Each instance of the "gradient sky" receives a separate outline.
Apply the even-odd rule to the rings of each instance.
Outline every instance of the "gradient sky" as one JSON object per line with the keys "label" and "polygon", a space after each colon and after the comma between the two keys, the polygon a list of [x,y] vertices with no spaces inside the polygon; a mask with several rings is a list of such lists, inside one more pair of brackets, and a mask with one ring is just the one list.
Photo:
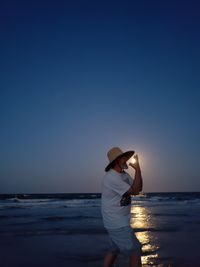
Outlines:
{"label": "gradient sky", "polygon": [[[100,192],[101,177],[105,174],[104,169],[108,162],[106,153],[113,146],[118,146],[125,150],[133,149],[140,155],[144,183],[143,192],[200,191],[200,165],[199,161],[200,141],[200,5],[197,1],[75,1],[8,1],[1,2],[0,13],[0,66],[1,70],[0,89],[0,121],[1,125],[0,138],[0,193],[35,193]],[[133,170],[128,171],[133,176]]]}

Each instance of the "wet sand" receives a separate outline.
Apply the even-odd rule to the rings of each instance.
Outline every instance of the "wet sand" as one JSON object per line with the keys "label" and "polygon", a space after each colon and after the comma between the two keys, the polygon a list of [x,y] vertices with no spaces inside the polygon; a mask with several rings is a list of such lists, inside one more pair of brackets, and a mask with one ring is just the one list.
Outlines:
{"label": "wet sand", "polygon": [[[2,235],[0,240],[1,262],[1,266],[6,267],[56,267],[66,267],[70,266],[77,267],[90,267],[94,266],[98,267],[102,266],[103,260],[107,247],[107,234],[86,234],[52,235],[38,235],[16,236]],[[143,267],[151,266],[166,267],[197,267],[199,259],[199,248],[196,243],[200,238],[200,233],[196,232],[191,233],[180,231],[181,232],[169,233],[154,233],[152,238],[154,239],[154,247],[143,244],[143,250],[142,257]],[[128,266],[128,259],[126,256],[120,255],[117,260],[115,266],[117,267],[124,266]]]}

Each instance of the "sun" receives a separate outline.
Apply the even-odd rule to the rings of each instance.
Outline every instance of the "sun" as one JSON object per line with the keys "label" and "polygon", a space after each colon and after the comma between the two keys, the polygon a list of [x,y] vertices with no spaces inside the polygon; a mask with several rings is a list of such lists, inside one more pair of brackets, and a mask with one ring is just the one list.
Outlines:
{"label": "sun", "polygon": [[130,163],[135,164],[136,163],[136,159],[134,157],[130,157],[132,158],[129,160]]}

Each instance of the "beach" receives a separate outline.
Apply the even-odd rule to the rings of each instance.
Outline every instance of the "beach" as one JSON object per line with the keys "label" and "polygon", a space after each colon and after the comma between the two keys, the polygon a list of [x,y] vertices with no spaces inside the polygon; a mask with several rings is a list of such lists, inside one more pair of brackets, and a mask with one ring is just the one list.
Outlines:
{"label": "beach", "polygon": [[[108,247],[108,237],[103,225],[100,209],[101,202],[100,194],[72,194],[30,195],[17,195],[1,196],[0,205],[0,249],[1,253],[0,262],[0,266],[5,267],[22,267],[27,266],[31,267],[35,266],[40,267],[54,266],[61,267],[68,266],[81,267],[102,266],[104,256]],[[145,193],[144,195],[132,197],[131,220],[131,225],[142,245],[142,266],[179,267],[199,266],[200,257],[199,253],[200,227],[200,193]],[[128,266],[128,258],[121,254],[117,260],[115,266]]]}

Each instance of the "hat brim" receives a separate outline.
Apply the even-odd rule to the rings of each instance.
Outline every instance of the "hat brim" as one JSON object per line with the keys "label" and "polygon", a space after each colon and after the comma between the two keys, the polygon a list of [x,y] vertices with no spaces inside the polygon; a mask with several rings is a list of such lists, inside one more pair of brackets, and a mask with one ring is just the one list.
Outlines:
{"label": "hat brim", "polygon": [[128,158],[127,159],[126,161],[127,161],[134,155],[135,151],[127,151],[117,157],[106,166],[105,171],[108,172],[112,165],[115,160],[119,158],[124,156]]}

